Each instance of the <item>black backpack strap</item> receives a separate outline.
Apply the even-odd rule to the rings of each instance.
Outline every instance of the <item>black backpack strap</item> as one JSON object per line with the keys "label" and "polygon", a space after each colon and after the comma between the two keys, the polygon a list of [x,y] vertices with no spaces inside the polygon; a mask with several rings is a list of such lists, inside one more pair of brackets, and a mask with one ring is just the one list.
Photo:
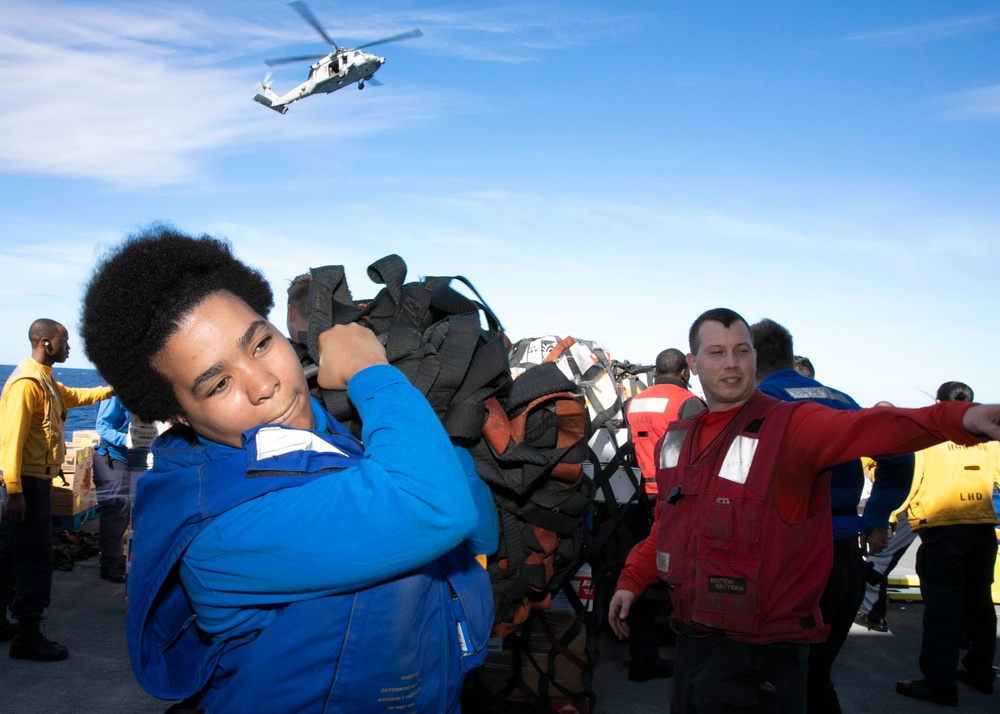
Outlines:
{"label": "black backpack strap", "polygon": [[[386,329],[386,348],[388,361],[393,364],[416,354],[420,347],[425,328],[430,324],[429,313],[431,297],[430,292],[418,284],[412,283],[407,285],[386,287],[382,304],[378,297],[370,308],[374,311],[383,306],[392,310]],[[414,383],[416,387],[425,394],[427,385]],[[391,301],[384,298],[391,298],[395,292],[396,297]]]}
{"label": "black backpack strap", "polygon": [[[425,278],[423,282],[436,288],[446,288],[436,299],[436,306],[451,313],[461,313],[468,309],[446,308],[447,301],[460,299],[473,305],[472,312],[481,311],[486,318],[489,332],[502,333],[504,329],[499,319],[482,297],[478,291],[468,279],[460,276],[432,276]],[[478,297],[478,302],[473,301],[451,288],[449,283],[454,280],[459,281],[471,290]]]}
{"label": "black backpack strap", "polygon": [[[343,266],[333,265],[311,269],[308,296],[308,327],[306,347],[309,359],[318,365],[318,354],[316,342],[320,334],[336,324],[345,324],[357,321],[363,312],[355,306],[347,284]],[[356,419],[357,415],[344,391],[321,390],[319,393],[326,409],[341,422],[348,423]]]}
{"label": "black backpack strap", "polygon": [[446,431],[458,443],[465,445],[476,442],[480,439],[486,418],[484,400],[495,394],[505,395],[508,390],[511,380],[505,338],[501,335],[495,335],[486,341],[481,343],[466,371],[464,377],[444,415],[443,420]]}
{"label": "black backpack strap", "polygon": [[394,303],[398,304],[400,300],[402,287],[405,281],[407,270],[405,263],[399,255],[390,254],[373,262],[367,269],[367,274],[373,283],[385,285]]}
{"label": "black backpack strap", "polygon": [[444,414],[453,397],[460,387],[466,375],[480,337],[481,331],[478,314],[460,315],[450,315],[447,320],[436,325],[437,331],[428,342],[436,347],[439,363],[439,370],[433,384],[427,393],[428,398],[437,413]]}
{"label": "black backpack strap", "polygon": [[310,358],[318,364],[318,354],[316,350],[316,340],[321,333],[336,324],[345,324],[356,321],[363,312],[355,306],[347,284],[343,267],[335,265],[310,269],[311,277],[308,294],[308,333],[307,346]]}
{"label": "black backpack strap", "polygon": [[[468,443],[479,439],[485,418],[483,402],[488,396],[505,391],[511,379],[507,351],[507,343],[499,321],[471,283],[462,276],[425,278],[422,283],[431,293],[430,311],[434,318],[443,320],[435,326],[447,325],[446,329],[430,337],[429,342],[437,346],[440,370],[433,386],[427,394],[432,404],[441,404],[445,408],[439,412],[448,435],[460,443]],[[467,286],[481,301],[472,300],[451,287],[451,280],[458,280]],[[485,316],[489,329],[484,331],[479,318]]]}
{"label": "black backpack strap", "polygon": [[508,413],[515,412],[517,408],[525,406],[538,397],[555,392],[579,392],[577,385],[566,377],[553,361],[535,366],[519,375],[513,382],[504,403]]}

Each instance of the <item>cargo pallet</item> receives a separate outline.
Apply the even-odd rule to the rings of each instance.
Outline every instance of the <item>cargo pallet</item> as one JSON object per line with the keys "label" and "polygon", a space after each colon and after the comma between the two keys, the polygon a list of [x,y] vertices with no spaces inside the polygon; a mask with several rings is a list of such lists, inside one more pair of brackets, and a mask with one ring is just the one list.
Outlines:
{"label": "cargo pallet", "polygon": [[922,597],[919,588],[919,578],[915,575],[894,576],[890,575],[887,582],[887,596],[890,601],[915,602],[922,602]]}
{"label": "cargo pallet", "polygon": [[52,520],[54,525],[65,530],[76,530],[84,523],[94,519],[99,513],[100,505],[96,505],[91,507],[73,515],[65,515],[53,516]]}
{"label": "cargo pallet", "polygon": [[[889,600],[905,602],[923,602],[919,587],[919,576],[910,574],[901,576],[889,576],[887,583],[887,595]],[[1000,560],[998,560],[992,589],[993,601],[994,605],[1000,605]]]}

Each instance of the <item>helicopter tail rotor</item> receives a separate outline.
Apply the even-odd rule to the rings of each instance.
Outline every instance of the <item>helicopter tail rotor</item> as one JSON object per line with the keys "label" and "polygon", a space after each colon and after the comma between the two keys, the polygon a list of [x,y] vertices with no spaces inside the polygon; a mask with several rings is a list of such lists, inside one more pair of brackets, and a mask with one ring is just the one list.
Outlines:
{"label": "helicopter tail rotor", "polygon": [[270,86],[266,83],[268,78],[266,77],[264,82],[260,84],[253,98],[253,100],[281,114],[285,114],[288,110],[288,103],[281,103],[279,98],[275,93],[271,91]]}
{"label": "helicopter tail rotor", "polygon": [[261,82],[257,84],[256,91],[257,94],[262,94],[270,90],[270,80],[273,73],[269,71],[264,77]]}

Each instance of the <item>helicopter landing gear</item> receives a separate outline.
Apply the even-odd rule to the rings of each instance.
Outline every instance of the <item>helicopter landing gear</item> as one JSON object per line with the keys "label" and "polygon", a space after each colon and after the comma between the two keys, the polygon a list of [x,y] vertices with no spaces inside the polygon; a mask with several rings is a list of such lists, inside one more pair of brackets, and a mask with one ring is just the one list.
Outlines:
{"label": "helicopter landing gear", "polygon": [[363,90],[364,88],[364,82],[363,80],[358,83],[358,88],[359,90]]}

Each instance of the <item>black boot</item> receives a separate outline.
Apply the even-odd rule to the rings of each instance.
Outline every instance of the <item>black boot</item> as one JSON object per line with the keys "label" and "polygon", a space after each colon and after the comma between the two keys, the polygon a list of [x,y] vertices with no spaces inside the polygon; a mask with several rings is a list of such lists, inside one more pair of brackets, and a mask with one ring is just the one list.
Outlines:
{"label": "black boot", "polygon": [[59,661],[67,658],[69,653],[67,648],[44,637],[40,630],[40,618],[19,619],[17,631],[10,646],[9,657],[16,659],[25,659],[37,661]]}
{"label": "black boot", "polygon": [[6,615],[7,610],[6,606],[0,606],[0,642],[5,642],[14,638],[17,630],[17,626],[7,620]]}

